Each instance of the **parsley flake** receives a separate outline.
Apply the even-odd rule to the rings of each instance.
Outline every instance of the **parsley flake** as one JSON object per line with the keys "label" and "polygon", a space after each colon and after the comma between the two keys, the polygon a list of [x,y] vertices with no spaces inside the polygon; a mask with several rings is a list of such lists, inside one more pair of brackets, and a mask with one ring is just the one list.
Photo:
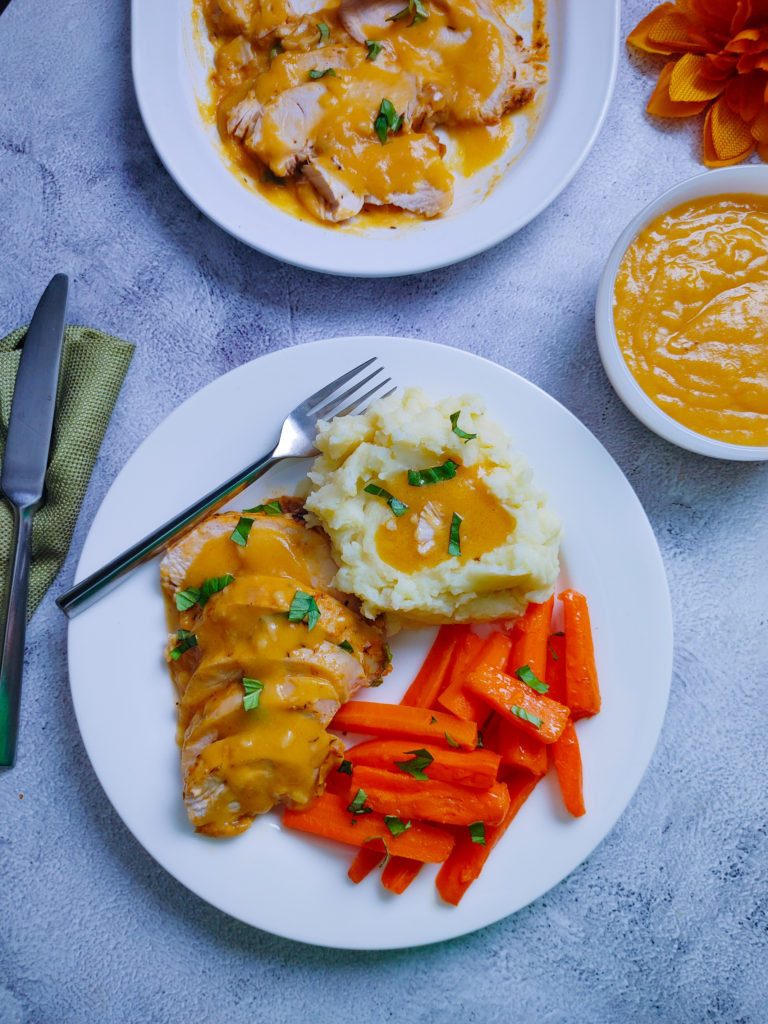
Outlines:
{"label": "parsley flake", "polygon": [[421,486],[435,483],[451,479],[455,477],[459,465],[450,459],[441,465],[422,470],[408,470],[408,484],[411,486]]}
{"label": "parsley flake", "polygon": [[469,830],[472,843],[477,843],[484,846],[486,845],[485,832],[485,826],[482,820],[469,825]]}
{"label": "parsley flake", "polygon": [[542,724],[542,719],[535,715],[516,705],[512,705],[509,710],[519,718],[528,722],[538,729],[540,729]]}
{"label": "parsley flake", "polygon": [[177,644],[170,652],[170,657],[174,660],[178,660],[182,654],[191,648],[197,646],[198,643],[197,636],[191,632],[183,629],[179,629],[176,634]]}
{"label": "parsley flake", "polygon": [[549,685],[539,679],[533,672],[527,664],[515,670],[514,675],[522,682],[540,694],[546,694],[549,689]]}
{"label": "parsley flake", "polygon": [[354,649],[351,643],[348,640],[344,640],[338,644],[339,647],[349,653],[354,653]]}
{"label": "parsley flake", "polygon": [[386,19],[389,21],[398,21],[412,13],[413,17],[408,27],[424,22],[429,17],[429,13],[424,6],[421,0],[408,0],[408,5],[394,15]]}
{"label": "parsley flake", "polygon": [[301,591],[296,591],[287,614],[289,622],[300,622],[305,621],[310,632],[320,619],[321,613],[314,597]]}
{"label": "parsley flake", "polygon": [[361,815],[369,813],[372,813],[372,809],[365,806],[365,803],[367,796],[364,790],[361,787],[357,792],[353,800],[347,808],[348,812],[354,815]]}
{"label": "parsley flake", "polygon": [[[270,516],[274,516],[283,514],[283,510],[279,499],[274,500],[264,504],[260,504],[252,508],[246,509],[243,511],[247,514],[258,514],[262,513]],[[282,178],[280,181],[284,183]]]}
{"label": "parsley flake", "polygon": [[412,827],[411,821],[403,822],[399,817],[391,815],[385,815],[384,820],[385,824],[391,833],[393,837],[397,837]]}
{"label": "parsley flake", "polygon": [[414,755],[410,760],[402,762],[394,762],[397,767],[402,771],[409,774],[415,779],[419,781],[423,781],[429,778],[424,771],[433,761],[433,757],[426,749],[420,748],[421,749],[406,751],[405,753]]}
{"label": "parsley flake", "polygon": [[328,68],[321,70],[314,68],[309,71],[308,75],[309,79],[314,80],[322,79],[323,77],[328,76],[339,77],[333,68]]}
{"label": "parsley flake", "polygon": [[368,49],[368,53],[366,59],[374,62],[382,49],[382,43],[374,40],[366,40],[366,45]]}
{"label": "parsley flake", "polygon": [[459,748],[460,744],[446,731],[444,734],[446,741],[450,747],[455,748]]}
{"label": "parsley flake", "polygon": [[549,653],[552,657],[554,661],[558,661],[559,657],[553,648],[551,644],[551,640],[554,636],[561,637],[565,635],[563,631],[559,631],[550,634],[547,644]]}
{"label": "parsley flake", "polygon": [[365,486],[364,492],[378,496],[384,499],[396,517],[400,517],[408,510],[408,506],[403,502],[393,496],[390,492],[376,484],[371,483]]}
{"label": "parsley flake", "polygon": [[253,519],[245,516],[241,516],[235,528],[230,536],[232,541],[241,546],[246,546],[253,523]]}
{"label": "parsley flake", "polygon": [[460,410],[458,410],[450,415],[450,419],[452,430],[457,436],[466,442],[477,437],[477,433],[467,433],[458,426],[458,421],[460,414]]}
{"label": "parsley flake", "polygon": [[276,57],[284,52],[282,45],[279,40],[275,45],[270,48],[269,55],[269,59],[270,65]]}
{"label": "parsley flake", "polygon": [[244,689],[243,706],[246,711],[255,710],[259,705],[260,695],[264,688],[264,684],[258,680],[250,678],[243,677],[243,685]]}
{"label": "parsley flake", "polygon": [[202,608],[213,594],[218,593],[234,581],[234,576],[228,573],[218,577],[212,577],[204,581],[200,588],[191,587],[177,593],[175,597],[176,606],[179,611],[185,611],[197,604]]}
{"label": "parsley flake", "polygon": [[319,38],[318,43],[324,42],[328,40],[330,35],[330,31],[328,26],[325,22],[317,23],[317,27],[319,34]]}
{"label": "parsley flake", "polygon": [[344,758],[341,763],[337,769],[337,772],[351,776],[353,767],[352,763]]}
{"label": "parsley flake", "polygon": [[392,102],[385,98],[381,102],[379,110],[374,121],[374,129],[382,145],[386,144],[389,131],[393,134],[400,130],[403,125],[403,115],[398,116]]}
{"label": "parsley flake", "polygon": [[463,520],[461,516],[453,512],[450,528],[448,551],[449,555],[457,557],[461,555],[460,538],[460,527]]}

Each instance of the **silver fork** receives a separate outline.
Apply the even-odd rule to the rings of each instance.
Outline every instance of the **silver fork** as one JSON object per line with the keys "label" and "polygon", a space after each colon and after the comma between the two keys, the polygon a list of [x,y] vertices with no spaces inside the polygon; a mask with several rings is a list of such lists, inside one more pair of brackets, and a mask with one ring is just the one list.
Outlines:
{"label": "silver fork", "polygon": [[[214,511],[280,461],[287,458],[307,458],[317,454],[314,441],[318,420],[352,413],[392,381],[389,377],[377,381],[369,390],[360,392],[384,371],[380,365],[340,394],[335,393],[376,361],[373,356],[320,389],[290,412],[283,423],[278,442],[272,450],[187,508],[56,599],[57,605],[71,618],[118,585],[131,570],[164,550],[171,541],[194,526],[208,514]],[[393,387],[380,398],[392,393]]]}

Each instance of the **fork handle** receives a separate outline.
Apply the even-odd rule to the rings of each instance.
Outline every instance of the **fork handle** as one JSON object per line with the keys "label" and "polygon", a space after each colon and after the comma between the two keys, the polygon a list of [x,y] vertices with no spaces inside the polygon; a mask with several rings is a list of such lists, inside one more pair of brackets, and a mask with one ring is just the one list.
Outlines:
{"label": "fork handle", "polygon": [[36,506],[21,506],[11,503],[13,518],[13,533],[2,629],[2,647],[0,651],[0,768],[12,768],[15,762],[18,729],[20,697],[23,668],[30,567],[32,524]]}
{"label": "fork handle", "polygon": [[276,457],[274,448],[270,453],[237,474],[162,525],[56,599],[56,605],[71,618],[115,588],[132,569],[149,560],[166,548],[171,541],[196,525],[208,514],[213,512],[263,474],[285,456]]}

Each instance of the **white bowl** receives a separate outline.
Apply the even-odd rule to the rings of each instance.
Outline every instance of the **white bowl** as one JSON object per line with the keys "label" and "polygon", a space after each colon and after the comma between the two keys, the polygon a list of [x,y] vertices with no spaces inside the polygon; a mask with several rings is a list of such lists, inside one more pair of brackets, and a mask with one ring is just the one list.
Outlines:
{"label": "white bowl", "polygon": [[[495,245],[529,222],[558,195],[578,169],[592,145],[607,108],[615,78],[619,32],[619,0],[551,0],[546,14],[550,43],[550,78],[538,126],[529,142],[487,196],[470,196],[463,208],[455,208],[446,215],[402,229],[372,228],[343,229],[325,226],[309,217],[303,221],[280,210],[244,183],[225,165],[215,125],[206,124],[199,109],[209,101],[207,47],[192,18],[192,0],[132,0],[132,71],[139,106],[148,133],[167,170],[195,205],[227,232],[256,249],[284,261],[320,272],[365,277],[393,276],[418,273],[455,263]],[[475,176],[468,183],[475,192]]]}
{"label": "white bowl", "polygon": [[628,247],[638,233],[659,216],[684,203],[704,197],[738,193],[768,195],[768,165],[747,165],[712,170],[689,179],[671,188],[647,206],[629,223],[616,242],[609,256],[599,284],[596,306],[596,332],[599,351],[606,372],[616,392],[630,411],[651,430],[667,440],[690,451],[721,459],[744,461],[768,460],[768,446],[739,445],[706,437],[676,421],[655,404],[641,388],[632,374],[620,350],[614,324],[613,303],[615,280],[620,263]]}

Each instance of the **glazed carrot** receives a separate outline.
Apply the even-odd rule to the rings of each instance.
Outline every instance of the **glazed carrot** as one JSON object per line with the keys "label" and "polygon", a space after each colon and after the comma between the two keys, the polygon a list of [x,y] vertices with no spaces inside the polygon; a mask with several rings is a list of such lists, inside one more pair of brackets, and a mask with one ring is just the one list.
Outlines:
{"label": "glazed carrot", "polygon": [[400,856],[391,856],[383,868],[381,879],[382,885],[390,891],[396,894],[402,894],[414,879],[421,869],[423,863],[413,859]]}
{"label": "glazed carrot", "polygon": [[353,861],[348,870],[348,876],[356,885],[366,877],[379,865],[386,855],[383,850],[372,849],[372,844],[368,844],[358,850]]}
{"label": "glazed carrot", "polygon": [[349,797],[326,792],[320,795],[308,809],[300,811],[286,808],[283,814],[283,826],[360,847],[369,846],[378,851],[405,856],[428,863],[438,863],[445,860],[453,846],[454,837],[446,831],[419,821],[413,821],[411,827],[397,836],[392,835],[382,815],[372,812],[351,814],[348,809],[350,802]]}
{"label": "glazed carrot", "polygon": [[550,756],[556,771],[565,807],[573,817],[579,817],[585,814],[583,795],[583,776],[580,749],[573,722],[569,721],[560,738],[549,747]]}
{"label": "glazed carrot", "polygon": [[514,677],[498,671],[479,673],[475,671],[468,676],[467,686],[488,703],[504,718],[513,722],[522,730],[543,743],[552,743],[560,736],[569,718],[568,708],[539,693]]}
{"label": "glazed carrot", "polygon": [[503,820],[498,826],[485,826],[484,833],[485,845],[473,841],[472,833],[468,830],[460,835],[451,854],[439,870],[436,881],[437,888],[443,900],[454,905],[458,904],[471,883],[478,877],[491,851],[504,833],[538,782],[540,777],[519,770],[507,783],[510,799],[509,807]]}
{"label": "glazed carrot", "polygon": [[341,706],[329,726],[338,731],[437,743],[451,746],[451,741],[464,749],[474,749],[477,744],[477,723],[464,721],[446,713],[425,708],[352,700]]}
{"label": "glazed carrot", "polygon": [[554,596],[542,604],[530,603],[523,616],[515,625],[513,648],[510,657],[509,670],[513,675],[516,670],[527,665],[540,680],[544,680],[547,666],[547,642],[550,635]]}
{"label": "glazed carrot", "polygon": [[[500,758],[490,750],[480,749],[465,751],[442,747],[432,744],[424,744],[420,749],[426,752],[433,760],[423,770],[430,779],[440,780],[474,788],[488,788],[496,782]],[[363,765],[398,772],[397,762],[406,763],[413,758],[413,740],[366,740],[346,750],[344,757],[355,765]]]}
{"label": "glazed carrot", "polygon": [[[561,792],[566,809],[575,817],[582,816],[585,812],[583,796],[582,763],[578,739],[573,723],[569,722],[559,739],[548,748],[551,761],[555,768]],[[548,641],[548,656],[546,680],[549,686],[548,695],[556,700],[564,701],[566,694],[565,659],[566,646],[564,634],[553,634]]]}
{"label": "glazed carrot", "polygon": [[477,820],[496,825],[502,821],[509,805],[509,793],[504,783],[497,783],[485,790],[454,785],[436,780],[419,780],[406,773],[395,773],[362,765],[353,768],[351,794],[363,789],[368,805],[380,814],[396,816],[404,820],[416,819],[450,825],[469,825]]}
{"label": "glazed carrot", "polygon": [[468,630],[466,626],[444,625],[439,628],[438,634],[422,666],[401,700],[402,705],[428,708],[433,706],[446,680],[453,655],[459,641]]}
{"label": "glazed carrot", "polygon": [[448,711],[460,718],[482,723],[488,715],[487,706],[473,694],[467,692],[464,685],[466,675],[478,656],[483,647],[483,640],[476,634],[470,632],[463,636],[458,643],[446,686],[438,698],[438,703]]}
{"label": "glazed carrot", "polygon": [[547,755],[547,746],[536,738],[527,734],[514,723],[495,714],[491,723],[485,729],[483,735],[484,747],[497,753],[503,765],[515,768],[524,768],[539,776],[545,774],[548,768]]}
{"label": "glazed carrot", "polygon": [[599,711],[601,702],[597,676],[588,606],[584,596],[574,590],[567,590],[559,595],[563,604],[564,628],[566,639],[565,668],[567,703],[571,710],[574,721],[584,717],[590,717]]}

